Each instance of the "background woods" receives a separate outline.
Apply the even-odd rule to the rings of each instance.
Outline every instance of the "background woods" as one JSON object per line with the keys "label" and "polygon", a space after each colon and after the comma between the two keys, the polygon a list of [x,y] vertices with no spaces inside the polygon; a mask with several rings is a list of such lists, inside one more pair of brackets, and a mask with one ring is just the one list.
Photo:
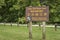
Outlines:
{"label": "background woods", "polygon": [[0,22],[11,22],[16,23],[17,22],[21,23],[25,23],[25,9],[26,7],[31,5],[32,6],[37,6],[46,5],[47,6],[48,5],[50,9],[49,8],[50,12],[49,10],[50,14],[50,20],[49,18],[50,22],[60,22],[60,9],[59,11],[60,7],[60,0],[42,0],[42,3],[41,0],[0,0]]}

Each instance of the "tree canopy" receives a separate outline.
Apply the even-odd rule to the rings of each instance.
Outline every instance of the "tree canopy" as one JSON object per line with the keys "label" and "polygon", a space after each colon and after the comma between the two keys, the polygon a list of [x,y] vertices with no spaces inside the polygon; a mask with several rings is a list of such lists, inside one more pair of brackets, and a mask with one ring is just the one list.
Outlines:
{"label": "tree canopy", "polygon": [[59,11],[60,7],[60,0],[0,0],[0,22],[19,22],[17,21],[24,23],[25,21],[25,17],[24,19],[25,15],[25,8],[29,6],[39,6],[44,5],[49,6],[49,8],[50,12],[49,10],[50,17],[49,21],[52,22],[60,22],[60,9]]}

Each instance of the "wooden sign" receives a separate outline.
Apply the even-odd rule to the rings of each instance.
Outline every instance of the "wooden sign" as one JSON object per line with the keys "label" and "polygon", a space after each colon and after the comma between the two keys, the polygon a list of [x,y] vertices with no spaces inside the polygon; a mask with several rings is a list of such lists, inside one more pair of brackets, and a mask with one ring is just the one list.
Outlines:
{"label": "wooden sign", "polygon": [[45,7],[41,6],[41,7],[26,7],[26,19],[28,22],[27,17],[30,17],[31,19],[31,21],[48,21],[49,19],[49,7],[47,6],[43,6]]}

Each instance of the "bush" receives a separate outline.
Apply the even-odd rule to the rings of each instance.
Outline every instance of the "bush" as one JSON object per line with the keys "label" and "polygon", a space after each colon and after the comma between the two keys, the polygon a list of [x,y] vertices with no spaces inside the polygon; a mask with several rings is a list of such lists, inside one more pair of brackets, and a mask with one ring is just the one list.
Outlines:
{"label": "bush", "polygon": [[25,17],[21,17],[23,18],[19,18],[19,23],[25,24],[23,23],[25,23]]}

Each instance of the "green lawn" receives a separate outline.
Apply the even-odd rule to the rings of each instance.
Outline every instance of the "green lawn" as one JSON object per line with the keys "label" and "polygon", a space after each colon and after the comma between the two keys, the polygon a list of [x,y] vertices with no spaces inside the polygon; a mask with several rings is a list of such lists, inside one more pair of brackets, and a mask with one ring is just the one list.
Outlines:
{"label": "green lawn", "polygon": [[[28,28],[26,27],[19,27],[15,26],[11,27],[12,26],[6,26],[0,25],[0,40],[29,40],[28,32]],[[46,28],[46,40],[60,40],[60,29],[59,27],[57,31],[54,31],[54,28]],[[33,40],[42,40],[42,32],[41,28],[37,27],[33,27],[32,29],[33,31],[32,32],[33,36]]]}

